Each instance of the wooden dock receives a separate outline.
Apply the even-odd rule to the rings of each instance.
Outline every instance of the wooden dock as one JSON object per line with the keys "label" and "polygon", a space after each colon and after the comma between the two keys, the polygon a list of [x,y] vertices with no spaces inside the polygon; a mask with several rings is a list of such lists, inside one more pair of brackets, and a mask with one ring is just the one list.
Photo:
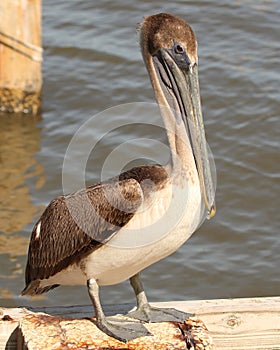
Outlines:
{"label": "wooden dock", "polygon": [[[176,333],[176,329],[165,323],[164,326],[159,326],[167,339],[168,346],[162,347],[162,349],[192,349],[243,350],[247,349],[254,350],[272,350],[280,349],[280,297],[263,298],[226,299],[214,300],[191,301],[160,303],[153,303],[153,306],[172,307],[195,314],[195,319],[201,320],[206,326],[213,341],[213,347],[189,347],[185,341],[183,346],[178,343],[175,348],[171,345],[175,335],[165,334],[170,331]],[[152,350],[153,337],[146,337],[138,339],[138,347],[130,343],[126,344],[118,343],[115,347],[106,339],[107,347],[103,345],[94,345],[94,340],[89,341],[89,335],[93,338],[96,331],[96,344],[100,344],[100,338],[104,334],[96,328],[94,324],[85,318],[92,317],[92,305],[86,306],[61,307],[29,309],[20,308],[14,309],[0,308],[0,350],[25,349],[40,349],[36,344],[43,344],[42,349],[146,349]],[[120,305],[118,306],[108,306],[104,308],[107,314],[124,313],[131,309],[133,305]],[[65,339],[66,330],[70,328],[76,330],[77,336],[85,341],[78,346],[72,334],[72,339]],[[35,315],[31,312],[48,314],[43,317],[44,321],[34,318],[34,326],[30,331],[30,319]],[[61,341],[62,333],[61,323],[64,324],[63,342]],[[154,332],[158,324],[151,324]],[[145,343],[145,338],[149,338],[147,347]],[[54,343],[48,346],[49,339]],[[93,327],[88,330],[87,323]],[[42,324],[46,327],[43,332]]]}

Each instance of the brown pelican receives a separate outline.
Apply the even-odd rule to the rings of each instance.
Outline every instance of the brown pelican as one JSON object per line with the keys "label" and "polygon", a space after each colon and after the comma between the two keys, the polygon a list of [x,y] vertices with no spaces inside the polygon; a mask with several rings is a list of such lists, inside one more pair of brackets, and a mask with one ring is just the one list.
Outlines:
{"label": "brown pelican", "polygon": [[[177,321],[185,318],[186,314],[174,309],[160,309],[151,307],[147,300],[139,275],[141,270],[176,251],[191,235],[200,223],[202,212],[207,212],[209,218],[215,214],[214,193],[214,185],[211,175],[201,110],[198,80],[198,63],[196,38],[191,28],[184,20],[169,14],[162,13],[146,17],[140,27],[140,43],[143,57],[166,128],[171,154],[169,163],[165,166],[155,165],[147,165],[136,167],[116,177],[72,194],[55,198],[47,207],[33,229],[30,242],[26,272],[26,286],[21,295],[34,295],[43,293],[60,285],[87,284],[88,292],[94,307],[97,326],[104,332],[124,342],[128,340],[149,334],[142,322],[167,321]],[[99,298],[99,286],[116,284],[129,278],[137,299],[137,308],[127,316],[141,321],[120,319],[115,316],[105,317]],[[153,237],[154,232],[158,229],[157,222],[164,233],[141,244],[133,244],[133,239],[137,239],[138,235]],[[169,224],[177,214],[176,219],[171,226]],[[132,242],[129,247],[124,244],[128,241]]]}

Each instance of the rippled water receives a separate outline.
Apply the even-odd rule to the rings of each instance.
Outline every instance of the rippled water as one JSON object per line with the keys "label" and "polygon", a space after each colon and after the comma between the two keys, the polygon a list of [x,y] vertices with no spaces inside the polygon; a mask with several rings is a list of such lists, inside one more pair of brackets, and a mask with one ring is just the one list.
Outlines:
{"label": "rippled water", "polygon": [[[67,146],[76,130],[93,115],[109,107],[132,102],[154,102],[153,93],[141,57],[135,28],[145,15],[161,12],[177,14],[187,20],[196,32],[199,44],[199,66],[202,101],[208,140],[215,158],[217,171],[217,214],[211,221],[207,221],[191,239],[173,255],[145,270],[142,275],[150,301],[157,301],[279,295],[280,284],[279,269],[280,232],[279,221],[279,105],[280,101],[279,86],[280,77],[279,60],[279,1],[176,1],[163,5],[161,1],[134,1],[129,5],[124,1],[83,1],[48,1],[43,4],[44,85],[43,92],[43,113],[39,120],[9,116],[0,116],[1,141],[0,158],[1,162],[0,205],[0,305],[59,305],[90,304],[85,287],[61,287],[33,301],[18,296],[24,285],[24,270],[29,236],[35,221],[52,198],[62,193],[62,165]],[[164,141],[165,137],[160,128],[127,127],[117,130],[99,142],[87,165],[87,179],[90,184],[100,179],[100,170],[107,155],[119,144],[131,137],[146,138]],[[110,303],[133,302],[133,296],[128,283],[102,289],[103,302]],[[100,124],[84,132],[85,141],[92,136],[93,143],[99,138]],[[80,170],[73,164],[73,174]],[[141,158],[140,141],[137,150]]]}

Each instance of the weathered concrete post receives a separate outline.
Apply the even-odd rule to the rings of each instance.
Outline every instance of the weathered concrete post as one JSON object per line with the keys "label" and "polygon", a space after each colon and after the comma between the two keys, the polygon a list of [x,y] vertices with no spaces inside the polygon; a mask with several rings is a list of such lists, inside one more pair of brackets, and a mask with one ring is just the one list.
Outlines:
{"label": "weathered concrete post", "polygon": [[41,104],[41,89],[42,85],[41,66],[42,59],[41,36],[41,0],[1,0],[0,3],[0,111],[18,113],[37,114]]}

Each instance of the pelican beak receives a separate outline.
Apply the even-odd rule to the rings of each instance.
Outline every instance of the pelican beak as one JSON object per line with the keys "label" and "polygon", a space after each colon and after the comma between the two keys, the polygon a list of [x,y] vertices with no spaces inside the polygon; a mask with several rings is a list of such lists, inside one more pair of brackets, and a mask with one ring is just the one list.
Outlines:
{"label": "pelican beak", "polygon": [[159,79],[161,88],[172,111],[178,125],[184,124],[190,143],[193,153],[199,178],[201,191],[207,212],[207,219],[212,217],[216,214],[215,197],[215,185],[212,176],[210,166],[201,107],[200,94],[198,78],[198,72],[197,63],[193,65],[186,54],[184,61],[177,61],[171,49],[161,48],[153,57],[153,63]]}

